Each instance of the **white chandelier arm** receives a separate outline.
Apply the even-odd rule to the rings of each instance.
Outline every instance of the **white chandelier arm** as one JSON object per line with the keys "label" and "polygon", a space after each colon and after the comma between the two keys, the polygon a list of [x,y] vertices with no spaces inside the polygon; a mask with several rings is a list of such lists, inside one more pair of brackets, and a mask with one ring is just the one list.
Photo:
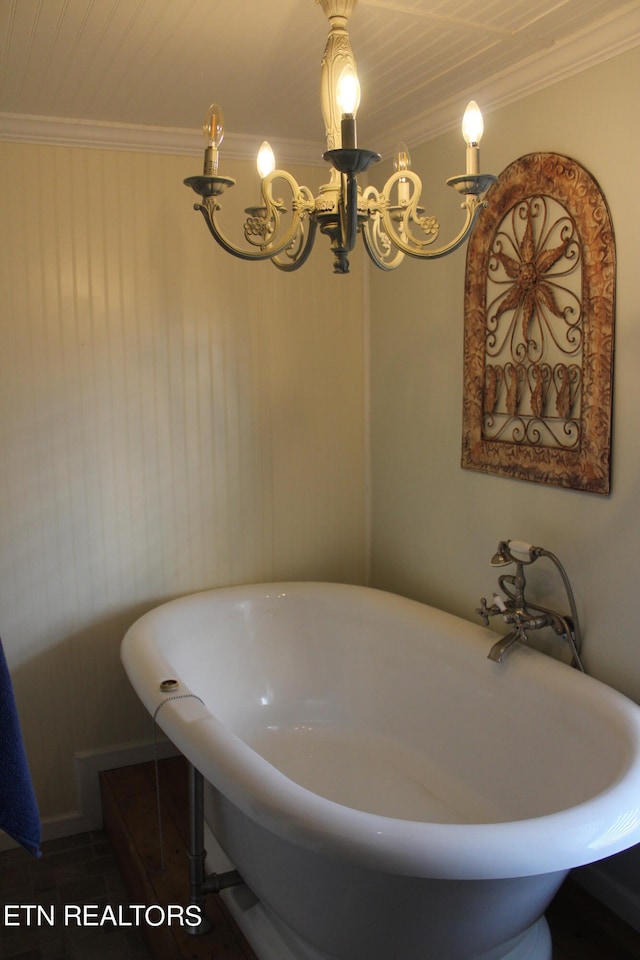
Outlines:
{"label": "white chandelier arm", "polygon": [[[371,199],[369,206],[371,215],[370,224],[365,226],[364,235],[368,251],[376,264],[384,269],[393,269],[399,264],[379,254],[385,245],[384,236],[396,250],[418,259],[437,259],[452,252],[464,243],[474,226],[479,213],[487,205],[475,194],[467,193],[461,206],[466,212],[465,222],[457,235],[445,245],[434,248],[430,247],[438,237],[439,225],[435,217],[425,216],[418,204],[422,190],[420,178],[411,170],[394,173],[387,181],[381,193],[370,187],[366,192]],[[409,182],[412,186],[411,194],[401,204],[391,205],[391,192],[395,185]],[[418,238],[412,230],[412,225],[420,226],[424,236]],[[374,255],[371,254],[370,246],[374,247]]]}
{"label": "white chandelier arm", "polygon": [[[314,210],[314,197],[307,186],[299,186],[294,177],[286,171],[276,169],[262,180],[261,187],[263,206],[250,209],[244,228],[245,240],[258,249],[251,250],[240,247],[224,236],[216,220],[216,214],[221,208],[216,196],[204,196],[202,204],[195,204],[194,208],[200,211],[214,239],[229,253],[241,259],[252,261],[272,259],[278,256],[294,244],[302,227],[302,221]],[[284,209],[281,199],[273,199],[273,184],[274,180],[284,180],[288,185],[292,194],[291,222],[284,236],[278,239],[281,216]]]}
{"label": "white chandelier arm", "polygon": [[[394,233],[393,242],[412,257],[426,259],[437,259],[452,253],[466,241],[474,227],[480,212],[487,206],[486,202],[480,201],[476,196],[468,195],[462,203],[461,208],[466,211],[466,215],[464,225],[456,236],[445,245],[432,249],[414,249],[408,244],[402,243]],[[389,218],[383,217],[386,230]]]}
{"label": "white chandelier arm", "polygon": [[[420,177],[412,170],[397,171],[388,179],[379,195],[379,203],[378,208],[382,217],[384,227],[394,244],[407,253],[423,250],[435,242],[439,233],[439,224],[435,216],[424,216],[424,209],[419,206],[422,192],[422,183]],[[402,201],[392,204],[392,190],[398,184],[398,199],[402,185],[406,194]],[[412,231],[412,224],[421,229],[421,236],[415,236]],[[396,237],[406,245],[402,246],[396,241]]]}
{"label": "white chandelier arm", "polygon": [[362,227],[362,234],[365,248],[370,258],[377,267],[385,271],[395,270],[403,261],[406,254],[393,246],[391,239],[383,227],[380,207],[385,202],[375,187],[368,186],[362,190],[362,196],[368,207],[369,215]]}
{"label": "white chandelier arm", "polygon": [[305,239],[304,232],[304,228],[302,222],[299,223],[299,231],[294,240],[281,256],[275,256],[271,257],[271,262],[280,270],[284,272],[292,272],[302,266],[308,258],[314,245],[317,224],[315,220],[309,219],[307,222],[307,233]]}

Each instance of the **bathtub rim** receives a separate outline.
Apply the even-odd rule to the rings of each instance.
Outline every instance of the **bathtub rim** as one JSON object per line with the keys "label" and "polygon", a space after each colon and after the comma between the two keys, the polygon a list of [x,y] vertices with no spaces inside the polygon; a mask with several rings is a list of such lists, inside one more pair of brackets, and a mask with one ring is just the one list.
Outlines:
{"label": "bathtub rim", "polygon": [[[623,805],[627,822],[613,832],[611,806],[630,796],[640,798],[640,709],[628,697],[606,685],[528,647],[516,653],[564,671],[567,682],[594,684],[607,708],[624,719],[634,748],[634,759],[625,772],[601,792],[579,804],[542,816],[505,822],[453,824],[400,820],[350,808],[312,792],[280,772],[236,735],[182,684],[178,697],[160,693],[157,680],[176,669],[157,650],[153,650],[156,675],[152,681],[145,673],[142,652],[148,656],[153,643],[149,630],[164,611],[210,595],[229,600],[249,593],[259,599],[287,592],[358,591],[436,612],[440,616],[476,629],[469,621],[425,604],[377,588],[317,581],[276,581],[207,589],[172,599],[148,611],[129,628],[120,648],[124,667],[136,692],[152,717],[160,703],[164,703],[156,718],[159,726],[195,767],[239,808],[284,839],[333,856],[346,857],[383,872],[446,879],[492,879],[558,872],[600,860],[640,842],[640,799],[627,799]],[[220,753],[216,760],[206,746],[212,739]]]}

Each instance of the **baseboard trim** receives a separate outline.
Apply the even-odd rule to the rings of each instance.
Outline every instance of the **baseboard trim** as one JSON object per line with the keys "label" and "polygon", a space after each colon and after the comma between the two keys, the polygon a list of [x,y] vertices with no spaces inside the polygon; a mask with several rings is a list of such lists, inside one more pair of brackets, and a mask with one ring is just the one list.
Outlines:
{"label": "baseboard trim", "polygon": [[[166,737],[158,737],[155,742],[152,738],[90,750],[75,752],[77,808],[53,817],[44,818],[42,822],[42,841],[50,841],[101,828],[103,823],[99,778],[101,771],[133,765],[174,756],[180,752]],[[0,832],[0,852],[14,848],[18,846],[8,835]]]}

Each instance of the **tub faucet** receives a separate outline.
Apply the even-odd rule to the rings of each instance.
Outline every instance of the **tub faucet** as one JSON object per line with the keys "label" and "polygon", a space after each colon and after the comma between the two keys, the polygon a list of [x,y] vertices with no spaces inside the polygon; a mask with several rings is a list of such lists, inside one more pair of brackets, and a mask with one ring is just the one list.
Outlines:
{"label": "tub faucet", "polygon": [[[505,656],[518,640],[527,643],[529,631],[550,627],[560,637],[567,642],[571,652],[571,665],[584,672],[584,668],[580,659],[581,637],[576,606],[572,590],[567,574],[555,555],[541,547],[534,547],[520,541],[500,541],[497,552],[490,561],[493,566],[500,567],[516,563],[516,574],[502,574],[498,580],[499,586],[505,597],[494,592],[492,604],[488,605],[485,597],[481,598],[481,606],[475,610],[482,619],[485,626],[489,625],[490,618],[498,615],[513,628],[507,635],[498,639],[489,650],[488,658],[501,664]],[[568,616],[529,601],[525,597],[526,580],[523,566],[531,564],[540,557],[546,557],[553,562],[561,575],[571,611]]]}

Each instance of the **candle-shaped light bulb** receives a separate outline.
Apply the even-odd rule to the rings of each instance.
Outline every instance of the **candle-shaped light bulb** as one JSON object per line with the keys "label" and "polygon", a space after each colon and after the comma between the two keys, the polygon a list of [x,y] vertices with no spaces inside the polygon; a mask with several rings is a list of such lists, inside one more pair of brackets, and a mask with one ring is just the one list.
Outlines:
{"label": "candle-shaped light bulb", "polygon": [[222,109],[219,105],[214,103],[210,105],[204,118],[202,126],[203,137],[207,145],[219,147],[224,137],[224,117]]}
{"label": "candle-shaped light bulb", "polygon": [[263,179],[271,173],[275,168],[275,157],[272,149],[268,141],[264,141],[259,150],[257,158],[257,167],[260,178]]}
{"label": "candle-shaped light bulb", "polygon": [[221,107],[217,104],[211,104],[203,120],[202,131],[206,146],[205,150],[204,171],[204,176],[216,176],[218,168],[218,149],[224,137],[224,117]]}
{"label": "candle-shaped light bulb", "polygon": [[466,174],[475,175],[479,174],[479,143],[482,137],[483,131],[483,120],[481,111],[475,101],[470,101],[465,112],[462,123],[462,131],[464,140],[467,144],[466,155]]}
{"label": "candle-shaped light bulb", "polygon": [[[397,147],[393,163],[394,171],[402,173],[411,169],[411,160],[409,150],[404,142],[400,142]],[[409,181],[403,176],[398,182],[398,195],[399,203],[404,206],[408,203],[409,197]]]}
{"label": "candle-shaped light bulb", "polygon": [[342,71],[337,84],[337,102],[340,112],[344,115],[351,115],[355,117],[360,103],[360,87],[357,75],[353,66],[349,63]]}
{"label": "candle-shaped light bulb", "polygon": [[349,63],[343,70],[338,81],[336,92],[336,100],[338,109],[341,115],[341,137],[343,149],[355,149],[357,145],[356,125],[355,119],[360,101],[360,85],[354,67]]}
{"label": "candle-shaped light bulb", "polygon": [[393,162],[393,166],[395,171],[403,172],[411,169],[411,160],[409,150],[404,142],[400,142],[397,147]]}
{"label": "candle-shaped light bulb", "polygon": [[462,132],[466,143],[478,145],[480,143],[483,133],[483,121],[482,114],[476,102],[472,100],[469,103],[464,114],[462,124]]}

